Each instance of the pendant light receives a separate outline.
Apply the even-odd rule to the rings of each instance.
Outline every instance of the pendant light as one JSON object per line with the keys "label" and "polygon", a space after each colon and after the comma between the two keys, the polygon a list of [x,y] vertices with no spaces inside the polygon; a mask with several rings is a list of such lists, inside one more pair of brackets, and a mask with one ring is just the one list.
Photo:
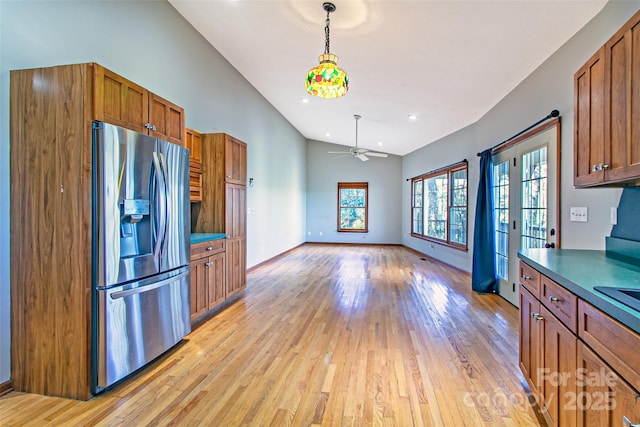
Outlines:
{"label": "pendant light", "polygon": [[305,84],[307,92],[312,95],[328,99],[337,98],[345,95],[348,90],[348,77],[345,71],[337,66],[338,57],[329,51],[330,41],[330,21],[329,14],[335,11],[336,7],[333,3],[325,2],[322,9],[326,11],[325,32],[325,52],[318,57],[320,63],[308,71]]}

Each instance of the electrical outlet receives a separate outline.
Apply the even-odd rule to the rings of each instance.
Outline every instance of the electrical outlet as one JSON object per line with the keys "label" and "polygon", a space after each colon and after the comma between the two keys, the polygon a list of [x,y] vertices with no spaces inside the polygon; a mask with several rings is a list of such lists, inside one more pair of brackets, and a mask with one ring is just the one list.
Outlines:
{"label": "electrical outlet", "polygon": [[587,207],[571,207],[570,210],[570,220],[573,222],[588,222],[588,216]]}
{"label": "electrical outlet", "polygon": [[617,208],[615,207],[611,207],[610,212],[610,223],[613,225],[617,225]]}

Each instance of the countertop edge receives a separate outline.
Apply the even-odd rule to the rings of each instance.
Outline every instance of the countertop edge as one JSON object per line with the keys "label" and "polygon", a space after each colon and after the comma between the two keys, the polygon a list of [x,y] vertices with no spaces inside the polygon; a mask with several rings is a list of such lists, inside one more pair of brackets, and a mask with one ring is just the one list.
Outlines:
{"label": "countertop edge", "polygon": [[600,295],[594,292],[590,291],[540,264],[534,260],[519,252],[517,257],[549,278],[553,280],[582,299],[599,309],[614,319],[640,334],[640,313],[636,316],[608,301],[611,298],[605,295]]}
{"label": "countertop edge", "polygon": [[190,237],[190,245],[194,245],[211,241],[223,239],[226,237],[226,233],[192,233]]}

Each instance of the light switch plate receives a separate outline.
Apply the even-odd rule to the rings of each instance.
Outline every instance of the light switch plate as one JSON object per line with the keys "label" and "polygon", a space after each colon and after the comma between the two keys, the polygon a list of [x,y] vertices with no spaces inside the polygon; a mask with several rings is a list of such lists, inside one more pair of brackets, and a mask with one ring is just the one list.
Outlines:
{"label": "light switch plate", "polygon": [[570,210],[570,221],[575,222],[588,222],[588,218],[587,207],[571,207]]}

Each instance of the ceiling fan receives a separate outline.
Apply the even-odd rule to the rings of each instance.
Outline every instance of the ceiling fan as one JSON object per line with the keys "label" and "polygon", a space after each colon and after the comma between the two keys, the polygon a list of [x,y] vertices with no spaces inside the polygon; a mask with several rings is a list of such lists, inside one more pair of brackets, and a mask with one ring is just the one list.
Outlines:
{"label": "ceiling fan", "polygon": [[381,157],[384,158],[388,157],[388,154],[379,152],[371,151],[367,149],[358,147],[358,121],[362,116],[355,114],[354,118],[356,121],[356,129],[355,146],[349,149],[349,151],[329,151],[328,154],[339,154],[346,155],[350,154],[354,157],[359,159],[362,161],[368,161],[369,159],[367,156]]}

